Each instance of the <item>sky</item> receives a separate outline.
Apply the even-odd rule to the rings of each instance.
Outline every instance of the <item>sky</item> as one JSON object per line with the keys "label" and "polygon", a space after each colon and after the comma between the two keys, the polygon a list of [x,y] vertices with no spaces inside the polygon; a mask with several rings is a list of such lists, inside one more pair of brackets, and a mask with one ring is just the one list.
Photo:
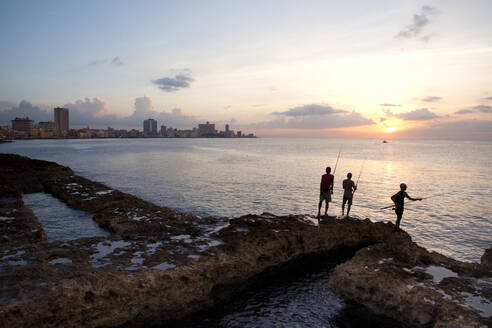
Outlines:
{"label": "sky", "polygon": [[0,124],[9,124],[14,117],[28,116],[37,122],[53,120],[53,107],[69,107],[71,126],[142,128],[142,120],[156,118],[159,124],[179,128],[190,128],[206,121],[214,122],[220,130],[227,122],[233,129],[268,137],[310,137],[492,139],[492,0],[452,1],[219,1],[0,1]]}

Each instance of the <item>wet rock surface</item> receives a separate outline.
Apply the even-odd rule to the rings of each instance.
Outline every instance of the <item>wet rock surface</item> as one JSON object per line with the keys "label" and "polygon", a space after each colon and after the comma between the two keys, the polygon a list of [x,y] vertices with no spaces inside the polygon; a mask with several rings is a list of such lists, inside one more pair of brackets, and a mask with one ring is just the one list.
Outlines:
{"label": "wet rock surface", "polygon": [[[482,325],[489,323],[480,311],[468,305],[466,300],[490,297],[490,270],[484,265],[461,263],[416,246],[406,233],[393,233],[394,225],[347,218],[341,220],[325,216],[321,221],[306,215],[277,216],[267,213],[230,219],[200,218],[161,207],[76,175],[69,168],[48,162],[32,160],[21,156],[0,154],[0,212],[0,326],[10,327],[41,326],[49,327],[56,326],[72,327],[141,326],[170,322],[228,301],[237,293],[245,290],[267,275],[273,275],[287,263],[292,263],[306,257],[334,254],[343,250],[360,250],[351,260],[338,266],[331,283],[333,290],[345,299],[362,304],[377,313],[381,313],[414,326],[449,326],[455,322]],[[23,205],[21,192],[47,191],[73,208],[92,213],[96,222],[113,233],[108,237],[82,238],[66,242],[47,242],[45,233],[34,215]],[[436,283],[428,272],[430,266],[444,267],[458,276],[447,277]]]}
{"label": "wet rock surface", "polygon": [[400,321],[411,327],[486,327],[492,325],[492,272],[483,265],[459,262],[434,252],[430,252],[412,242],[410,236],[405,233],[394,233],[383,243],[367,247],[358,251],[352,259],[336,267],[330,283],[331,289],[343,299],[365,305],[374,313],[383,314]]}

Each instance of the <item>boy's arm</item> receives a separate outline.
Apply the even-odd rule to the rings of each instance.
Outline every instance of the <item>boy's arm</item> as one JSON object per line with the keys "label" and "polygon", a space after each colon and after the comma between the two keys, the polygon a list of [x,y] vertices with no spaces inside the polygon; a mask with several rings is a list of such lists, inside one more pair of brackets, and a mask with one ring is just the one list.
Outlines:
{"label": "boy's arm", "polygon": [[408,195],[407,193],[406,196],[409,200],[414,201],[420,201],[423,199],[421,198],[413,198]]}

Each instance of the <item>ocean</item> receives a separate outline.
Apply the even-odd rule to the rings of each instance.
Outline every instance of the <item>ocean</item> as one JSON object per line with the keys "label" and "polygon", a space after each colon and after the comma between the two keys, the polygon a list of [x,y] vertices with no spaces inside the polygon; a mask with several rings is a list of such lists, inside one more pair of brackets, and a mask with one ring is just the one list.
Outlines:
{"label": "ocean", "polygon": [[[341,215],[342,181],[348,172],[352,172],[354,181],[359,181],[350,216],[375,221],[395,221],[395,213],[390,209],[380,209],[392,204],[390,198],[404,181],[408,186],[407,192],[413,197],[430,197],[419,202],[406,202],[401,226],[421,246],[463,261],[478,262],[484,250],[492,244],[492,142],[445,141],[425,140],[391,140],[385,143],[380,140],[330,139],[285,139],[259,138],[255,139],[104,139],[82,140],[29,140],[0,144],[0,152],[18,154],[69,166],[80,175],[163,206],[205,217],[235,217],[251,213],[270,212],[277,215],[300,214],[316,215],[319,198],[319,183],[326,166],[336,167],[333,200],[329,209],[329,215]],[[364,321],[370,325],[376,318],[362,319],[359,312],[347,312],[347,306],[327,287],[334,265],[329,263],[282,279],[259,291],[253,291],[240,300],[233,301],[225,312],[205,315],[180,324],[189,327],[301,327],[305,326],[330,327],[365,326]],[[48,239],[66,240],[77,231],[65,230],[67,216],[75,216],[90,222],[90,215],[65,209],[59,201],[42,194],[25,195],[25,200],[42,222],[53,226],[48,233]],[[79,232],[80,236],[106,234],[93,225],[84,223],[88,231]],[[386,326],[395,326],[393,321]]]}
{"label": "ocean", "polygon": [[348,172],[352,172],[354,181],[359,180],[351,212],[352,216],[379,221],[396,220],[392,209],[380,210],[392,204],[390,197],[399,190],[399,184],[403,182],[408,185],[407,193],[413,197],[431,197],[420,202],[407,202],[401,226],[422,246],[462,261],[479,261],[484,249],[492,245],[492,142],[418,140],[391,140],[387,143],[377,140],[345,139],[287,139],[259,138],[254,139],[97,139],[75,140],[21,140],[0,145],[0,152],[13,153],[50,161],[69,166],[78,174],[160,205],[201,216],[234,217],[251,213],[270,212],[277,215],[299,214],[317,214],[320,178],[328,165],[334,170],[339,151],[340,156],[335,173],[335,188],[328,215],[340,215],[343,192],[341,185]]}

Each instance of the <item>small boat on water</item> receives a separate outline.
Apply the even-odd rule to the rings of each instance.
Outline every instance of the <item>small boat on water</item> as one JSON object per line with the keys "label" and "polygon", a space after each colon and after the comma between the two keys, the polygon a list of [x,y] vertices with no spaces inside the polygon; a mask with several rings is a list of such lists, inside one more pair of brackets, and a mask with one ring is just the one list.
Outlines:
{"label": "small boat on water", "polygon": [[383,140],[383,143],[387,143],[387,141],[385,140]]}

